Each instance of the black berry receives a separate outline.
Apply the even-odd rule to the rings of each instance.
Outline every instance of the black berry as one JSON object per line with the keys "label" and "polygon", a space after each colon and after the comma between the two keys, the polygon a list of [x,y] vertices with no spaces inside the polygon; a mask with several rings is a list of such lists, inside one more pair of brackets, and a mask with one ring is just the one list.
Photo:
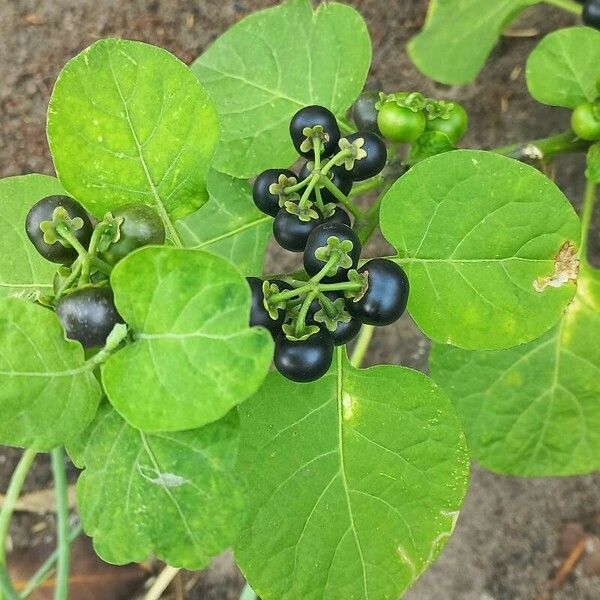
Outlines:
{"label": "black berry", "polygon": [[270,188],[272,184],[277,184],[281,175],[287,178],[296,178],[296,174],[288,169],[269,169],[259,174],[255,181],[253,188],[253,199],[255,204],[260,211],[275,218],[280,208],[279,203],[279,195],[270,193]]}
{"label": "black berry", "polygon": [[351,227],[351,221],[350,217],[346,211],[342,208],[340,206],[336,206],[333,214],[326,218],[324,222],[326,223],[341,224]]}
{"label": "black berry", "polygon": [[326,157],[330,156],[338,150],[338,144],[340,137],[340,131],[335,117],[331,111],[324,107],[313,105],[304,108],[300,110],[295,114],[290,123],[290,134],[294,145],[299,154],[307,158],[314,158],[314,152],[311,144],[305,140],[307,139],[303,129],[321,126],[325,137],[321,145],[321,156]]}
{"label": "black berry", "polygon": [[348,300],[347,307],[350,314],[365,324],[380,326],[390,324],[397,320],[404,312],[407,304],[409,292],[409,283],[405,272],[398,264],[386,259],[378,258],[367,261],[358,271],[362,274],[367,274],[368,280],[367,290],[361,298]]}
{"label": "black berry", "polygon": [[[269,330],[273,336],[277,335],[285,319],[285,310],[278,310],[278,315],[277,319],[272,319],[264,306],[263,280],[255,277],[248,277],[247,280],[251,290],[251,305],[249,322],[250,326],[261,326]],[[273,280],[271,283],[277,284],[281,291],[292,289],[292,286],[281,280]]]}
{"label": "black berry", "polygon": [[352,143],[360,139],[365,140],[361,147],[366,152],[366,156],[355,160],[352,168],[349,173],[354,181],[364,180],[373,177],[381,172],[385,166],[387,161],[387,150],[384,142],[377,134],[367,131],[360,131],[347,137],[347,140]]}
{"label": "black berry", "polygon": [[379,130],[377,122],[378,111],[375,105],[379,100],[379,93],[372,91],[367,91],[360,95],[353,105],[352,110],[352,117],[358,129],[364,131],[370,131],[379,134]]}
{"label": "black berry", "polygon": [[[316,322],[315,317],[316,313],[322,309],[322,305],[317,298],[311,302],[305,321],[306,325],[316,325],[331,335],[336,346],[347,344],[358,335],[362,324],[358,319],[354,318],[347,322],[338,321],[336,329],[333,332],[328,330],[323,322]],[[332,291],[328,291],[323,293],[332,303],[339,298],[345,298],[341,292]]]}
{"label": "black berry", "polygon": [[308,382],[317,380],[327,372],[332,362],[334,347],[333,337],[322,330],[313,334],[305,340],[297,341],[291,341],[282,333],[277,337],[275,347],[274,363],[279,372],[288,379],[298,382]]}
{"label": "black berry", "polygon": [[275,239],[281,247],[289,251],[296,252],[302,252],[306,245],[307,240],[311,232],[319,225],[323,222],[322,217],[305,221],[301,220],[296,214],[289,213],[286,209],[280,209],[273,223],[273,232]]}

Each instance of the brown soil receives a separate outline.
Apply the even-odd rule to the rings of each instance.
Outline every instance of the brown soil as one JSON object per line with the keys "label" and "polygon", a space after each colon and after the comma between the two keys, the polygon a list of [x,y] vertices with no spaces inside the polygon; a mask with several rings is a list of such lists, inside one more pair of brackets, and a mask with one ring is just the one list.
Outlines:
{"label": "brown soil", "polygon": [[[53,173],[45,136],[45,112],[50,90],[59,70],[68,59],[98,38],[114,36],[143,40],[167,48],[189,63],[234,21],[259,8],[279,4],[273,0],[129,0],[55,0],[43,3],[36,0],[0,0],[0,176],[38,172]],[[438,562],[405,597],[411,600],[533,600],[558,564],[555,551],[564,522],[585,522],[600,510],[600,475],[562,479],[530,480],[496,476],[475,466],[470,492],[455,534]],[[527,94],[523,73],[524,59],[545,32],[575,23],[572,17],[550,7],[534,7],[512,29],[533,29],[536,33],[528,37],[504,37],[477,83],[461,88],[449,88],[426,81],[411,64],[403,50],[406,42],[422,25],[426,8],[426,0],[355,0],[351,3],[363,13],[373,38],[374,64],[370,77],[370,87],[388,89],[420,89],[429,95],[442,94],[463,102],[471,116],[471,128],[464,145],[485,148],[538,137],[566,128],[567,112],[538,105]],[[407,318],[376,336],[367,363],[390,362],[426,369],[428,344]],[[202,576],[185,598],[225,600],[237,598],[242,581],[226,555]],[[53,528],[53,519],[19,515],[10,536],[15,548],[41,543]],[[582,193],[582,158],[561,159],[556,180],[577,206]],[[597,600],[599,579],[586,578],[578,570],[554,596],[555,600]],[[27,489],[38,489],[51,485],[48,457],[40,457],[28,480]],[[16,450],[0,448],[0,491],[4,491],[19,454]],[[598,264],[600,255],[600,220],[597,214],[591,241],[591,255]],[[280,269],[284,260],[281,255],[271,251],[268,268]],[[373,244],[373,253],[385,248],[381,239]],[[32,534],[32,526],[43,521],[41,532]]]}

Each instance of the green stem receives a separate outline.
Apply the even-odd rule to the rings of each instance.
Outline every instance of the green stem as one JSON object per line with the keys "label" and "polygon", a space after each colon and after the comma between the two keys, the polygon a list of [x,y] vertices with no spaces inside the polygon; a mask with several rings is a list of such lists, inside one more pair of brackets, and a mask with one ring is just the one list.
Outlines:
{"label": "green stem", "polygon": [[374,326],[368,325],[363,325],[350,360],[351,365],[357,368],[361,366],[368,349],[370,343],[374,334],[375,329]]}
{"label": "green stem", "polygon": [[370,208],[364,216],[363,220],[359,223],[356,232],[363,247],[370,238],[375,230],[379,222],[379,214],[383,193]]}
{"label": "green stem", "polygon": [[291,186],[284,188],[284,190],[285,194],[291,194],[298,191],[303,188],[308,184],[312,177],[312,173],[309,175],[303,180]]}
{"label": "green stem", "polygon": [[[58,549],[53,551],[47,559],[30,579],[21,593],[20,591],[20,599],[25,600],[41,585],[42,585],[53,572],[58,558],[59,552]],[[82,526],[80,522],[69,534],[68,540],[70,545],[82,532]]]}
{"label": "green stem", "polygon": [[326,276],[330,269],[338,266],[341,258],[339,252],[334,252],[319,272],[311,278],[310,283],[317,284]]}
{"label": "green stem", "polygon": [[523,143],[513,144],[494,149],[493,152],[518,160],[543,160],[558,154],[572,153],[584,151],[588,149],[591,143],[587,141],[579,139],[573,132],[568,131],[560,134]]}
{"label": "green stem", "polygon": [[91,258],[89,253],[82,245],[79,241],[68,229],[63,223],[56,226],[56,232],[76,250],[78,254],[81,267],[79,278],[79,285],[84,285],[89,283],[90,271],[90,260]]}
{"label": "green stem", "polygon": [[325,294],[319,291],[318,297],[321,304],[325,310],[326,314],[330,317],[335,316],[337,312],[333,303]]}
{"label": "green stem", "polygon": [[250,586],[248,583],[246,583],[241,593],[239,600],[258,600],[258,596]]}
{"label": "green stem", "polygon": [[70,565],[69,518],[68,490],[63,448],[59,447],[51,451],[52,467],[56,497],[57,531],[58,554],[57,561],[57,572],[55,584],[55,592],[54,596],[55,600],[67,600],[68,596],[69,578]]}
{"label": "green stem", "polygon": [[5,596],[9,600],[18,600],[18,596],[12,584],[8,575],[6,563],[6,542],[14,509],[28,473],[35,458],[36,454],[35,450],[27,449],[23,454],[15,470],[12,475],[0,514],[0,583]]}
{"label": "green stem", "polygon": [[326,284],[310,281],[292,290],[287,290],[274,295],[270,297],[270,301],[274,302],[278,302],[292,299],[305,293],[308,293],[314,290],[321,291],[334,291],[357,290],[362,289],[362,283],[346,282]]}
{"label": "green stem", "polygon": [[340,128],[341,132],[345,134],[351,134],[355,132],[356,131],[356,127],[352,127],[354,126],[344,117],[338,117],[338,121]]}
{"label": "green stem", "polygon": [[326,177],[323,177],[322,181],[327,189],[332,193],[341,204],[351,212],[356,219],[362,219],[364,215],[362,211],[337,188],[333,182]]}
{"label": "green stem", "polygon": [[356,185],[353,187],[348,197],[355,197],[372,190],[377,189],[385,185],[385,178],[381,176],[377,176],[373,178]]}
{"label": "green stem", "polygon": [[75,281],[79,276],[81,268],[81,263],[78,258],[73,264],[71,268],[71,273],[67,279],[64,283],[59,289],[55,295],[54,300],[55,303],[62,297],[64,293]]}
{"label": "green stem", "polygon": [[93,266],[98,270],[105,274],[110,276],[112,269],[111,265],[100,259],[96,257],[92,257],[90,262],[92,267]]}
{"label": "green stem", "polygon": [[324,209],[324,205],[322,197],[321,189],[317,186],[315,189],[316,204],[322,213]]}
{"label": "green stem", "polygon": [[318,290],[313,290],[307,294],[303,302],[295,323],[294,330],[296,336],[299,336],[302,332],[304,330],[306,317],[311,304],[314,299],[318,294]]}
{"label": "green stem", "polygon": [[309,202],[309,198],[310,194],[313,190],[318,182],[320,178],[318,173],[313,173],[310,180],[302,195],[300,200],[297,206],[304,207]]}
{"label": "green stem", "polygon": [[579,257],[582,262],[587,263],[587,250],[589,235],[594,208],[597,197],[597,183],[587,180],[581,217],[582,229],[580,248]]}
{"label": "green stem", "polygon": [[543,0],[546,4],[554,6],[576,15],[581,15],[582,11],[582,6],[573,0]]}
{"label": "green stem", "polygon": [[353,153],[351,149],[345,149],[347,150],[342,150],[329,159],[321,169],[321,174],[325,176],[328,174],[331,169],[339,163],[339,161],[348,157],[352,156]]}

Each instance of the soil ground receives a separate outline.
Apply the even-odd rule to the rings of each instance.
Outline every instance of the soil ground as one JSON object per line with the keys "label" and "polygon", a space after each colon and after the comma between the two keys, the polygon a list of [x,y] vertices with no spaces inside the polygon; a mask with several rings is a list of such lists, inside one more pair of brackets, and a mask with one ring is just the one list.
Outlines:
{"label": "soil ground", "polygon": [[[137,39],[165,47],[190,63],[212,40],[238,19],[259,8],[278,4],[270,0],[95,0],[0,0],[0,176],[38,172],[53,173],[45,137],[45,112],[51,86],[64,62],[99,37],[116,36]],[[494,475],[474,465],[469,494],[455,533],[438,562],[405,597],[409,600],[534,600],[559,563],[557,550],[560,534],[567,522],[592,523],[600,511],[600,475],[559,479],[528,480]],[[471,116],[471,128],[464,145],[485,148],[531,139],[565,129],[568,119],[566,111],[540,106],[528,96],[524,81],[524,59],[545,32],[575,23],[575,18],[551,7],[533,7],[514,25],[495,50],[489,63],[474,85],[451,89],[426,81],[411,64],[404,51],[405,43],[424,23],[426,0],[355,0],[351,3],[363,13],[373,38],[374,62],[369,85],[391,91],[398,89],[420,89],[427,94],[445,95],[463,102]],[[407,317],[376,336],[367,361],[403,364],[426,370],[427,343]],[[237,598],[242,581],[228,556],[223,556],[202,576],[185,598],[227,600]],[[578,568],[553,598],[557,600],[597,600],[600,596],[600,579],[585,577]],[[582,193],[582,158],[568,158],[560,160],[557,181],[576,205]],[[52,530],[52,516],[45,518],[45,531],[34,535],[31,531],[40,519],[24,515],[18,517],[10,539],[16,548],[41,542]],[[26,485],[29,490],[47,487],[51,480],[47,457],[40,457]],[[4,491],[19,454],[16,450],[0,448],[0,491]],[[591,253],[597,264],[600,253],[599,218],[596,214]],[[268,265],[281,267],[285,257],[271,251]],[[384,243],[376,240],[373,252]]]}

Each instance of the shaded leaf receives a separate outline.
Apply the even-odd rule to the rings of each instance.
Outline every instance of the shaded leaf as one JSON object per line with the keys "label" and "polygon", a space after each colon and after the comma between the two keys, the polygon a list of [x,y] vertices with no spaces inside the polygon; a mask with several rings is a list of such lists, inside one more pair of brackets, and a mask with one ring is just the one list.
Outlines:
{"label": "shaded leaf", "polygon": [[339,350],[337,363],[323,379],[310,384],[296,384],[273,372],[259,392],[240,407],[242,434],[239,466],[250,482],[248,519],[234,548],[239,565],[253,587],[263,600],[312,600],[398,598],[435,559],[454,528],[466,487],[469,467],[464,439],[456,416],[444,394],[426,376],[408,369],[384,365],[363,371],[352,368]]}
{"label": "shaded leaf", "polygon": [[48,108],[48,137],[55,167],[61,182],[67,190],[97,216],[126,203],[141,202],[152,206],[173,219],[181,218],[199,208],[206,200],[205,177],[218,137],[218,122],[214,105],[190,69],[167,51],[144,43],[124,40],[108,39],[98,41],[67,63],[57,79]]}
{"label": "shaded leaf", "polygon": [[216,102],[222,124],[222,138],[213,164],[216,169],[237,177],[250,177],[273,165],[275,159],[280,166],[288,166],[298,157],[287,131],[291,118],[302,107],[314,104],[324,105],[338,115],[342,115],[362,91],[371,60],[371,44],[364,21],[354,9],[336,2],[321,3],[313,13],[310,0],[289,0],[282,5],[252,14],[229,29],[194,63],[193,68]]}
{"label": "shaded leaf", "polygon": [[473,80],[478,74],[498,40],[503,30],[523,9],[536,3],[541,0],[496,0],[492,3],[488,0],[430,0],[427,18],[422,31],[408,43],[408,53],[418,68],[431,79],[448,84],[466,84]]}
{"label": "shaded leaf", "polygon": [[544,336],[528,344],[497,352],[470,352],[435,344],[431,356],[432,376],[446,389],[462,418],[471,452],[476,459],[489,469],[503,473],[528,476],[572,475],[591,472],[600,468],[600,348],[597,342],[600,335],[600,272],[586,268],[580,275],[577,294],[558,325]]}
{"label": "shaded leaf", "polygon": [[573,109],[582,102],[595,99],[598,94],[595,85],[596,78],[600,75],[600,31],[587,27],[573,27],[553,32],[546,36],[529,56],[526,73],[528,87],[532,96],[541,103]]}
{"label": "shaded leaf", "polygon": [[63,444],[82,430],[93,418],[101,397],[101,390],[90,365],[86,364],[83,350],[80,343],[66,340],[61,324],[53,312],[38,305],[14,298],[0,299],[0,443],[44,450]]}
{"label": "shaded leaf", "polygon": [[244,492],[234,472],[239,439],[237,414],[233,412],[217,422],[201,428],[183,432],[149,434],[132,428],[108,405],[104,405],[88,430],[67,449],[76,463],[86,466],[77,484],[78,504],[84,530],[94,538],[94,547],[102,559],[114,564],[138,562],[154,555],[174,566],[191,569],[200,569],[231,543],[238,530],[244,506]]}
{"label": "shaded leaf", "polygon": [[223,256],[231,262],[245,275],[256,275],[262,273],[266,247],[272,231],[272,219],[258,210],[253,203],[251,190],[247,181],[233,178],[219,172],[212,170],[208,173],[207,184],[210,198],[208,203],[198,211],[178,222],[177,227],[186,246],[203,250]]}
{"label": "shaded leaf", "polygon": [[539,337],[559,320],[565,307],[574,295],[578,264],[576,249],[580,236],[580,224],[572,206],[554,183],[530,166],[489,152],[461,150],[441,154],[420,162],[399,179],[384,197],[381,212],[381,229],[387,240],[399,250],[397,261],[406,268],[411,286],[409,309],[418,326],[433,340],[466,348],[499,348],[513,346]]}
{"label": "shaded leaf", "polygon": [[263,328],[249,328],[250,290],[245,280],[231,263],[220,257],[197,250],[162,247],[146,247],[131,254],[117,264],[111,275],[117,309],[132,329],[135,341],[111,356],[102,368],[102,380],[109,400],[130,424],[146,431],[173,431],[199,427],[223,417],[233,407],[255,392],[266,375],[272,359],[273,343],[270,334]]}
{"label": "shaded leaf", "polygon": [[53,264],[41,257],[26,235],[25,228],[25,221],[28,211],[37,201],[46,196],[65,193],[56,178],[31,173],[31,175],[12,177],[0,180],[0,209],[2,216],[0,220],[0,246],[3,258],[0,262],[0,295],[35,295],[52,289],[52,280],[57,267]]}

